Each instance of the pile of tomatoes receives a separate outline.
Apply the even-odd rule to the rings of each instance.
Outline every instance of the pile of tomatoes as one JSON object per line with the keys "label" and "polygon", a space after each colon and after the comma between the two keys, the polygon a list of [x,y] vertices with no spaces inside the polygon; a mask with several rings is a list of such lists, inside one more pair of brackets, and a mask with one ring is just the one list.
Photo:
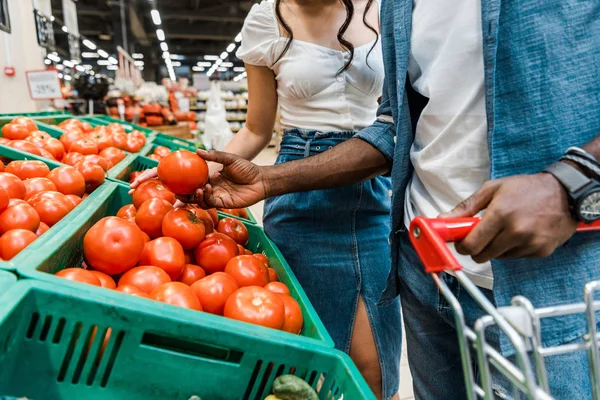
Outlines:
{"label": "pile of tomatoes", "polygon": [[96,165],[85,161],[79,162],[75,167],[69,166],[58,167],[52,170],[42,161],[28,160],[9,162],[6,166],[0,161],[0,257],[4,260],[10,260],[26,247],[69,213],[93,190],[104,182],[104,171]]}
{"label": "pile of tomatoes", "polygon": [[249,231],[239,219],[227,218],[219,220],[216,210],[204,210],[188,204],[181,208],[174,208],[175,194],[189,194],[205,183],[208,170],[205,161],[190,151],[179,151],[170,154],[159,163],[158,172],[159,179],[149,180],[139,185],[132,194],[132,203],[122,207],[115,216],[103,218],[88,230],[83,240],[84,268],[70,268],[57,272],[58,276],[131,294],[198,311],[202,311],[297,334],[302,330],[303,318],[300,306],[290,295],[288,287],[279,281],[275,270],[269,267],[269,260],[264,254],[254,254],[244,247],[249,241]]}
{"label": "pile of tomatoes", "polygon": [[66,132],[58,139],[52,137],[48,134],[39,130],[34,121],[25,117],[18,117],[2,127],[2,137],[0,143],[19,150],[61,162],[73,166],[80,161],[86,161],[100,166],[104,171],[108,170],[126,157],[125,151],[132,152],[139,152],[146,143],[146,137],[142,132],[136,131],[127,134],[122,125],[115,123],[94,128],[90,124],[74,119],[65,120],[58,126]]}

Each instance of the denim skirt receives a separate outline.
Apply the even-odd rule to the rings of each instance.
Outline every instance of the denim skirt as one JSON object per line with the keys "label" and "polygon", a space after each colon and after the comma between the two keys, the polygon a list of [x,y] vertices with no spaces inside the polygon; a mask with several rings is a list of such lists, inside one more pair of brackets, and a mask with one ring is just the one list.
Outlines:
{"label": "denim skirt", "polygon": [[[349,353],[353,328],[359,297],[364,301],[377,348],[382,373],[384,398],[392,397],[398,391],[402,332],[399,299],[386,306],[377,305],[384,290],[391,263],[390,248],[388,242],[390,230],[391,183],[389,178],[379,177],[360,183],[340,188],[287,194],[265,200],[264,228],[269,237],[275,242],[288,262],[335,343],[336,348]],[[285,131],[276,165],[320,153],[352,137],[356,132],[321,132],[299,129]]]}

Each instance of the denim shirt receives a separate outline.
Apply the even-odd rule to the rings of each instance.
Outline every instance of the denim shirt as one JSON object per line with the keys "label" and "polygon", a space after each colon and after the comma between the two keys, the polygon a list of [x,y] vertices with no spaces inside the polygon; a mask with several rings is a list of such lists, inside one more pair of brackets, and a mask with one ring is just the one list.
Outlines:
{"label": "denim shirt", "polygon": [[[600,134],[600,8],[597,0],[482,0],[482,23],[486,105],[491,179],[520,174],[536,173],[559,158],[569,146],[582,146]],[[407,73],[412,17],[412,0],[383,0],[381,7],[381,35],[386,76],[382,100],[377,121],[355,135],[379,149],[393,164],[391,172],[393,187],[392,210],[392,269],[385,298],[393,297],[397,294],[398,248],[400,233],[404,231],[403,218],[405,191],[413,171],[408,154],[414,138],[405,86]],[[541,307],[582,301],[584,284],[589,281],[600,279],[600,233],[582,233],[575,236],[546,259],[492,260],[494,279],[494,296],[497,306],[509,305],[512,296],[523,295],[532,301],[535,307]],[[543,320],[543,339],[545,345],[554,345],[578,338],[586,329],[585,317],[578,315]],[[504,339],[501,344],[504,354],[511,353],[508,343]]]}

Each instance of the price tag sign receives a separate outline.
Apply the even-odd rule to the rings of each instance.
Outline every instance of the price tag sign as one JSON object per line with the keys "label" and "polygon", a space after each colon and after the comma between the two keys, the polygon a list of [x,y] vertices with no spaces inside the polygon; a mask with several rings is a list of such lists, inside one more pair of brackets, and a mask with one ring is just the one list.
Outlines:
{"label": "price tag sign", "polygon": [[62,98],[62,94],[57,70],[46,70],[44,71],[26,71],[26,75],[31,99],[36,100],[44,100]]}

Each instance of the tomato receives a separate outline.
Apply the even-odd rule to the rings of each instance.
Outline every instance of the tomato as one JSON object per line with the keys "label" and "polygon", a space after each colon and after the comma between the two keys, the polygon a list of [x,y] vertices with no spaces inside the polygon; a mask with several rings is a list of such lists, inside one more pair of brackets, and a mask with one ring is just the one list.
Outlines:
{"label": "tomato", "polygon": [[15,124],[10,123],[2,126],[2,136],[8,139],[13,140],[21,140],[25,139],[29,136],[30,132],[26,126]]}
{"label": "tomato", "polygon": [[214,226],[216,226],[218,223],[219,218],[218,214],[217,209],[213,208],[214,209],[208,209],[206,210],[212,218]]}
{"label": "tomato", "polygon": [[277,282],[278,280],[277,271],[276,273],[275,269],[269,267],[268,269],[269,277],[269,281],[272,282]]}
{"label": "tomato", "polygon": [[109,289],[116,289],[116,284],[113,278],[106,274],[102,272],[93,270],[88,271],[90,272],[96,276],[100,282],[101,286],[101,287]]}
{"label": "tomato", "polygon": [[283,302],[278,295],[268,291],[261,287],[251,286],[241,288],[231,295],[226,302],[224,310],[224,316],[230,318],[255,324],[276,329],[282,329],[285,322],[285,307]]}
{"label": "tomato", "polygon": [[237,243],[241,245],[247,244],[248,240],[248,231],[244,224],[240,221],[236,219],[232,218],[225,218],[220,220],[217,226],[217,232],[222,233],[232,238]]}
{"label": "tomato", "polygon": [[242,245],[238,244],[237,247],[238,247],[239,255],[244,255],[246,250]]}
{"label": "tomato", "polygon": [[53,155],[56,160],[62,160],[65,154],[65,150],[64,146],[61,141],[55,138],[51,137],[44,142],[43,148]]}
{"label": "tomato", "polygon": [[135,215],[135,221],[139,228],[146,233],[152,238],[157,238],[162,236],[162,225],[163,219],[173,208],[170,202],[163,199],[157,198],[154,198],[147,200],[140,206]]}
{"label": "tomato", "polygon": [[281,328],[283,331],[295,334],[299,334],[301,332],[303,324],[303,317],[301,308],[297,301],[290,296],[285,294],[279,294],[278,296],[282,301],[284,305],[285,311],[285,321],[283,327]]}
{"label": "tomato", "polygon": [[6,145],[21,151],[36,155],[41,155],[41,153],[38,147],[31,143],[27,141],[23,140],[15,140],[11,142]]}
{"label": "tomato", "polygon": [[49,230],[49,226],[42,222],[41,221],[39,227],[35,233],[38,237],[40,236]]}
{"label": "tomato", "polygon": [[80,172],[84,179],[86,186],[86,192],[90,193],[97,188],[104,182],[105,178],[105,172],[103,168],[98,165],[85,161],[81,161],[75,164],[75,168]]}
{"label": "tomato", "polygon": [[28,204],[27,202],[21,199],[12,198],[10,199],[9,200],[7,209],[18,204]]}
{"label": "tomato", "polygon": [[195,214],[197,218],[203,222],[206,234],[213,233],[214,229],[214,224],[212,218],[208,212],[198,207],[196,207],[188,203],[184,208],[190,211]]}
{"label": "tomato", "polygon": [[219,315],[223,315],[223,311],[227,300],[231,295],[239,289],[236,281],[229,275],[223,272],[217,272],[192,283],[191,288],[202,305],[205,312]]}
{"label": "tomato", "polygon": [[4,172],[5,171],[5,167],[4,162],[3,163],[0,159],[0,172]]}
{"label": "tomato", "polygon": [[6,145],[11,142],[11,140],[7,138],[3,137],[0,137],[0,144],[5,145]]}
{"label": "tomato", "polygon": [[10,173],[0,172],[0,186],[7,191],[9,198],[13,198],[24,199],[26,191],[24,183],[16,176]]}
{"label": "tomato", "polygon": [[120,149],[115,147],[108,147],[101,151],[100,150],[99,156],[100,156],[104,158],[110,163],[114,166],[124,159],[126,157],[126,153]]}
{"label": "tomato", "polygon": [[40,137],[39,136],[35,136],[29,135],[25,140],[31,143],[37,147],[39,148],[43,148],[46,141]]}
{"label": "tomato", "polygon": [[229,260],[238,255],[238,251],[236,243],[232,239],[225,235],[218,233],[213,233],[206,236],[205,240],[194,250],[194,252],[197,264],[200,266],[209,274],[216,272],[223,271]]}
{"label": "tomato", "polygon": [[124,149],[130,152],[135,153],[140,151],[145,144],[145,139],[140,139],[142,138],[131,136],[133,135],[128,135],[126,141],[126,143]]}
{"label": "tomato", "polygon": [[16,204],[16,205],[8,207],[5,211],[0,214],[0,234],[3,234],[8,231],[14,229],[24,229],[32,232],[36,232],[40,224],[40,218],[35,209],[28,204]]}
{"label": "tomato", "polygon": [[72,152],[70,152],[65,155],[62,160],[63,163],[69,165],[73,166],[78,162],[82,160],[84,156],[78,153]]}
{"label": "tomato", "polygon": [[161,285],[154,289],[150,295],[152,299],[165,303],[185,308],[201,311],[203,310],[202,305],[190,287],[184,283],[178,282],[169,282]]}
{"label": "tomato", "polygon": [[16,176],[22,180],[33,178],[43,177],[47,176],[50,171],[49,167],[45,163],[41,161],[29,161],[15,160],[17,161],[12,161],[6,166],[5,171],[12,174]]}
{"label": "tomato", "polygon": [[269,264],[269,259],[263,254],[261,253],[257,253],[252,255],[257,258],[263,262],[267,267],[271,264]]}
{"label": "tomato", "polygon": [[138,176],[142,174],[143,171],[135,171],[131,173],[129,177],[129,183],[132,183]]}
{"label": "tomato", "polygon": [[81,125],[81,121],[71,118],[66,120],[65,120],[58,124],[59,127],[66,130],[67,128],[71,128],[83,131],[83,129]]}
{"label": "tomato", "polygon": [[122,273],[128,270],[134,266],[139,262],[141,254],[144,249],[144,241],[140,230],[135,224],[118,217],[105,217],[92,226],[85,235],[83,240],[84,256],[87,263],[90,267],[110,275],[114,275]]}
{"label": "tomato", "polygon": [[51,153],[46,150],[43,148],[38,148],[38,150],[40,154],[40,156],[51,160],[56,160]]}
{"label": "tomato", "polygon": [[229,209],[219,208],[218,211],[219,211],[226,214],[235,216],[239,217],[239,209]]}
{"label": "tomato", "polygon": [[38,236],[29,230],[23,229],[13,229],[5,232],[0,238],[0,255],[3,260],[10,260],[36,239]]}
{"label": "tomato", "polygon": [[82,198],[76,195],[70,194],[65,196],[70,200],[70,201],[73,205],[74,208],[82,202]]}
{"label": "tomato", "polygon": [[247,219],[249,219],[249,216],[247,210],[244,208],[239,208],[241,209],[237,209],[237,210],[239,217]]}
{"label": "tomato", "polygon": [[162,236],[171,237],[177,240],[185,250],[193,249],[199,245],[205,237],[205,228],[203,223],[197,218],[195,214],[188,210],[181,208],[169,210],[162,221]]}
{"label": "tomato", "polygon": [[179,276],[179,281],[186,284],[190,286],[195,282],[205,277],[206,275],[205,271],[200,267],[196,265],[190,264],[186,264],[182,273],[180,277]]}
{"label": "tomato", "polygon": [[127,146],[127,135],[123,132],[112,132],[112,137],[115,147],[121,149],[125,149]]}
{"label": "tomato", "polygon": [[23,126],[30,132],[32,132],[37,131],[38,127],[37,126],[33,120],[29,118],[21,116],[14,118],[11,122],[11,124],[20,125],[18,126]]}
{"label": "tomato", "polygon": [[65,195],[59,192],[49,191],[44,191],[36,194],[27,199],[27,203],[34,207],[35,207],[37,203],[43,200],[48,199],[59,202],[63,204],[71,211],[75,207],[70,199]]}
{"label": "tomato", "polygon": [[158,161],[160,162],[162,158],[159,156],[155,154],[154,154],[147,155],[147,158],[149,158],[153,160]]}
{"label": "tomato", "polygon": [[59,139],[61,143],[62,143],[65,151],[68,152],[70,151],[70,148],[73,143],[79,140],[85,139],[85,135],[79,130],[67,130]]}
{"label": "tomato", "polygon": [[173,193],[165,188],[158,180],[153,179],[144,182],[138,186],[135,190],[132,195],[132,201],[134,205],[137,209],[147,200],[153,198],[160,198],[168,201],[169,203],[174,204],[175,202],[175,197]]}
{"label": "tomato", "polygon": [[139,288],[133,285],[129,284],[125,285],[121,285],[119,286],[114,290],[129,294],[134,296],[146,298],[150,298],[150,296],[144,292]]}
{"label": "tomato", "polygon": [[185,266],[185,256],[183,248],[175,239],[168,237],[160,237],[145,244],[144,248],[141,254],[139,262],[143,265],[153,265],[163,269],[169,276],[171,280],[176,281],[182,273]]}
{"label": "tomato", "polygon": [[134,204],[129,204],[120,208],[116,215],[118,217],[126,219],[135,218],[136,214],[136,210],[135,206],[132,205]]}
{"label": "tomato", "polygon": [[126,285],[133,285],[137,287],[145,293],[149,294],[156,288],[164,283],[172,282],[169,276],[163,269],[153,266],[139,266],[131,269],[122,275],[118,282],[119,286]]}
{"label": "tomato", "polygon": [[4,188],[0,187],[0,213],[1,213],[8,208],[10,201],[10,200],[9,196],[7,192]]}
{"label": "tomato", "polygon": [[268,282],[268,269],[261,261],[252,256],[246,255],[243,255],[232,258],[227,264],[224,271],[232,276],[236,281],[240,287],[253,286],[257,286],[264,287]]}
{"label": "tomato", "polygon": [[280,282],[270,282],[264,286],[264,288],[274,293],[284,294],[286,295],[290,295],[290,291],[288,287],[284,284]]}
{"label": "tomato", "polygon": [[34,195],[40,192],[47,191],[56,191],[56,187],[53,182],[46,178],[31,178],[33,179],[28,179],[23,182],[26,190],[25,199],[28,199]]}
{"label": "tomato", "polygon": [[102,157],[98,155],[85,155],[87,156],[83,156],[82,161],[89,162],[96,165],[100,166],[106,172],[109,168],[109,162],[105,159]]}
{"label": "tomato", "polygon": [[71,144],[69,150],[71,152],[75,152],[79,153],[83,155],[91,155],[98,154],[99,150],[96,144],[93,140],[87,139],[79,139]]}
{"label": "tomato", "polygon": [[144,143],[146,140],[146,135],[142,132],[138,130],[133,130],[129,135],[133,137],[139,138],[144,140]]}
{"label": "tomato", "polygon": [[64,203],[49,199],[45,199],[35,203],[37,204],[33,207],[39,216],[40,221],[46,224],[50,227],[54,225],[58,222],[68,214],[70,210]]}
{"label": "tomato", "polygon": [[177,194],[192,194],[199,188],[204,186],[208,180],[208,166],[205,161],[193,152],[185,150],[179,150],[168,155],[161,160],[157,168],[157,173],[160,180],[165,186],[169,190]]}
{"label": "tomato", "polygon": [[107,132],[105,131],[101,131],[91,135],[91,137],[96,143],[98,150],[101,151],[105,149],[110,147],[114,147],[114,142],[111,135]]}
{"label": "tomato", "polygon": [[88,270],[81,268],[68,268],[57,272],[55,275],[69,280],[74,281],[85,283],[97,286],[101,286],[101,282],[95,274]]}
{"label": "tomato", "polygon": [[93,128],[90,124],[86,122],[82,122],[81,125],[81,127],[84,133],[91,133],[93,130]]}
{"label": "tomato", "polygon": [[154,154],[161,158],[165,157],[171,153],[171,150],[168,148],[164,146],[158,146],[154,149],[153,154]]}
{"label": "tomato", "polygon": [[56,185],[57,191],[66,194],[74,194],[81,197],[85,192],[86,188],[86,182],[83,175],[76,169],[70,166],[64,166],[53,169],[46,177]]}
{"label": "tomato", "polygon": [[185,251],[185,260],[186,264],[192,264],[196,265],[196,262],[195,257],[193,251]]}

